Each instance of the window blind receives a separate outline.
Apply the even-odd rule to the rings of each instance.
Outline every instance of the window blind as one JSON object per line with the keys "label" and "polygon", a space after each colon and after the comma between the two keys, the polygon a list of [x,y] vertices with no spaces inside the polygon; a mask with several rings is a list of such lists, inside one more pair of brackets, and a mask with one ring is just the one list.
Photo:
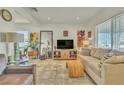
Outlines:
{"label": "window blind", "polygon": [[107,48],[111,48],[111,20],[108,20],[103,23],[98,25],[97,28],[97,37],[98,41],[97,39],[98,46],[97,44],[98,47]]}
{"label": "window blind", "polygon": [[113,28],[112,32],[113,38],[112,37],[113,43],[113,48],[115,49],[124,50],[124,13],[122,14],[121,14],[112,18],[112,30]]}

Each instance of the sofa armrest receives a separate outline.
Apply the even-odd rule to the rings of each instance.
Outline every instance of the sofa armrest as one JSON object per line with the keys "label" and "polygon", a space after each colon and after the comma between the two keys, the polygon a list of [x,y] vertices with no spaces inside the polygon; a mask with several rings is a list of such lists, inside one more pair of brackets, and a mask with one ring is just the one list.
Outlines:
{"label": "sofa armrest", "polygon": [[124,63],[119,64],[115,64],[103,63],[101,67],[101,76],[102,84],[111,84],[109,85],[114,84],[124,84]]}

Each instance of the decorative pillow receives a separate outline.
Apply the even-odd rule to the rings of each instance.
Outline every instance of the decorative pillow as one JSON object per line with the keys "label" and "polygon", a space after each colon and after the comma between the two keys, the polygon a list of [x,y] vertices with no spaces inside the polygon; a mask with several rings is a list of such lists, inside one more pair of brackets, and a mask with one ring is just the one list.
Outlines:
{"label": "decorative pillow", "polygon": [[100,53],[102,53],[101,50],[96,50],[96,51],[93,56],[94,57],[98,59],[100,59]]}
{"label": "decorative pillow", "polygon": [[97,49],[98,48],[91,48],[90,56],[91,55],[93,57]]}
{"label": "decorative pillow", "polygon": [[90,52],[91,50],[87,48],[82,48],[81,53],[81,55],[90,56]]}
{"label": "decorative pillow", "polygon": [[120,55],[122,56],[114,56],[104,61],[106,63],[111,63],[115,64],[120,63],[124,63],[124,55]]}
{"label": "decorative pillow", "polygon": [[94,57],[98,59],[102,59],[102,58],[105,54],[110,52],[112,50],[110,49],[104,49],[101,48],[97,49],[93,57]]}
{"label": "decorative pillow", "polygon": [[102,63],[106,60],[112,57],[113,56],[114,56],[113,52],[112,51],[108,53],[105,53],[105,54],[101,59],[100,63]]}

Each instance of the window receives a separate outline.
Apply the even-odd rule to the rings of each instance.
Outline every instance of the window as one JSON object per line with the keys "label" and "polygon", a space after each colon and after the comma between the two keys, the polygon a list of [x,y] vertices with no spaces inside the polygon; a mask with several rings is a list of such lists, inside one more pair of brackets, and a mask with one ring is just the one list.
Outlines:
{"label": "window", "polygon": [[121,14],[112,18],[112,26],[113,32],[112,30],[113,39],[112,37],[113,45],[114,50],[115,49],[124,50],[124,14]]}
{"label": "window", "polygon": [[109,20],[103,23],[98,25],[97,28],[97,37],[98,41],[97,42],[98,44],[97,45],[98,47],[107,48],[111,48],[111,20]]}
{"label": "window", "polygon": [[103,23],[100,24],[96,26],[96,33],[95,31],[96,36],[95,40],[97,41],[96,44],[97,42],[97,47],[107,48],[111,48],[120,50],[124,50],[124,13],[121,14],[116,16],[115,16],[108,20]]}
{"label": "window", "polygon": [[24,42],[20,42],[19,45],[20,48],[23,48],[27,46],[29,41],[29,35],[28,31],[19,31],[16,33],[24,34]]}

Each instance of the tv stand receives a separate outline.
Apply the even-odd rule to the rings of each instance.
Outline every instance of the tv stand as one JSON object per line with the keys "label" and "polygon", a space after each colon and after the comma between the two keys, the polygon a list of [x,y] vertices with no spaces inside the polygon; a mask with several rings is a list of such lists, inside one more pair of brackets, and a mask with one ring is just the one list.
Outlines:
{"label": "tv stand", "polygon": [[77,59],[77,50],[75,49],[56,49],[58,50],[54,50],[53,53],[53,59],[64,59],[62,60],[67,59],[73,60]]}

